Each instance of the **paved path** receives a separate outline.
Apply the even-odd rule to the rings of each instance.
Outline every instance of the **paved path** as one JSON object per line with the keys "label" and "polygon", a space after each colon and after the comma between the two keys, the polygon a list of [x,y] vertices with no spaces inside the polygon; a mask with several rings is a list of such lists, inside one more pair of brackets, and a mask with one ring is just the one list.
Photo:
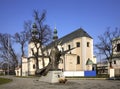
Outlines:
{"label": "paved path", "polygon": [[44,82],[37,81],[37,79],[35,78],[23,78],[11,77],[9,77],[13,79],[13,82],[7,84],[1,85],[0,84],[0,89],[120,89],[120,81],[114,80],[81,80],[77,79],[76,81],[76,79],[72,80],[68,80],[66,84],[52,84]]}

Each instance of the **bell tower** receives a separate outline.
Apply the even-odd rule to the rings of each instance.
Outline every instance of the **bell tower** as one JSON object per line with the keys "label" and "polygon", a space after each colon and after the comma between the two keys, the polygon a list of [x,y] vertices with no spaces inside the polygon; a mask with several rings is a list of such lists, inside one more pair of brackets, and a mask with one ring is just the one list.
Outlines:
{"label": "bell tower", "polygon": [[57,32],[57,30],[55,26],[54,30],[53,34],[54,32],[53,37],[53,41],[54,41],[58,39]]}
{"label": "bell tower", "polygon": [[36,23],[34,23],[32,27],[33,28],[32,31],[32,37],[33,39],[37,38],[38,32]]}
{"label": "bell tower", "polygon": [[[33,54],[31,50],[32,49],[36,50],[35,45],[36,44],[37,44],[38,40],[39,40],[38,37],[38,31],[36,23],[33,23],[31,33],[32,36],[29,42],[28,47],[28,57],[34,56],[33,55]],[[35,43],[34,43],[34,42],[35,42]]]}

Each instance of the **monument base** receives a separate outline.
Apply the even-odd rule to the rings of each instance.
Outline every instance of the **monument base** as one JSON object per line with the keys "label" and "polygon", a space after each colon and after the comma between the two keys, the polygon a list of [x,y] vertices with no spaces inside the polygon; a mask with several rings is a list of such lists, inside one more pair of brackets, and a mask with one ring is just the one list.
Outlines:
{"label": "monument base", "polygon": [[49,71],[47,75],[45,76],[40,77],[39,81],[42,81],[50,83],[59,83],[59,78],[64,77],[63,74],[64,73],[60,70],[51,70],[53,71]]}
{"label": "monument base", "polygon": [[110,78],[114,78],[115,77],[115,73],[114,72],[116,71],[112,68],[110,68]]}

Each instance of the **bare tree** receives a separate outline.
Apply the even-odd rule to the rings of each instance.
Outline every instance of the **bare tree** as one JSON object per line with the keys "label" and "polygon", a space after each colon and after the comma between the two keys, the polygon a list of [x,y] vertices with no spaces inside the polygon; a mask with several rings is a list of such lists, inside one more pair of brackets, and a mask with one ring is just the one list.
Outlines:
{"label": "bare tree", "polygon": [[30,31],[28,30],[26,30],[26,27],[22,32],[18,33],[18,32],[14,34],[13,38],[16,43],[20,44],[21,54],[22,52],[21,56],[21,60],[22,62],[22,57],[26,56],[25,55],[25,49],[26,45],[30,38]]}
{"label": "bare tree", "polygon": [[38,60],[41,55],[42,59],[42,63],[43,67],[45,67],[44,54],[44,49],[43,51],[44,46],[48,44],[52,39],[52,32],[50,28],[47,24],[44,24],[44,23],[46,16],[46,11],[44,11],[40,14],[38,11],[34,10],[34,16],[35,22],[34,22],[32,30],[29,26],[31,26],[27,24],[28,27],[26,28],[29,29],[31,32],[31,37],[32,37],[30,41],[31,42],[34,44],[36,51],[32,48],[31,49],[32,53],[36,60],[36,72],[39,68],[39,61]]}
{"label": "bare tree", "polygon": [[15,68],[18,64],[18,58],[16,53],[14,49],[13,48],[13,43],[11,39],[11,36],[8,34],[4,34],[0,33],[0,56],[3,60],[4,61],[10,64],[14,71],[15,69]]}
{"label": "bare tree", "polygon": [[25,48],[27,41],[28,43],[29,37],[30,37],[29,32],[28,32],[25,30],[19,33],[15,33],[14,38],[15,42],[20,44],[21,48],[21,53],[22,51],[21,57],[24,57],[25,55],[24,46]]}
{"label": "bare tree", "polygon": [[20,44],[21,54],[22,52],[21,56],[20,60],[21,58],[21,77],[22,75],[22,57],[25,57],[25,51],[26,43],[29,41],[30,37],[30,32],[27,30],[23,30],[22,32],[18,33],[18,32],[14,34],[13,38],[16,43]]}
{"label": "bare tree", "polygon": [[[110,31],[110,28],[108,28],[107,31],[104,31],[106,32],[102,35],[98,36],[99,42],[94,46],[104,55],[105,55],[106,58],[110,64],[110,68],[112,68],[112,60],[114,55],[114,51],[115,51],[117,46],[118,40],[113,40],[119,38],[120,36],[120,29],[116,28],[114,31]],[[113,44],[114,42],[114,46]]]}

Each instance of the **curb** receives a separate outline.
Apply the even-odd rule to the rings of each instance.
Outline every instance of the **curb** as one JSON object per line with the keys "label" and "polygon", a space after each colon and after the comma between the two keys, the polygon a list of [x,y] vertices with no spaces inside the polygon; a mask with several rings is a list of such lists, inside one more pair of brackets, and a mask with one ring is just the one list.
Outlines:
{"label": "curb", "polygon": [[72,80],[108,80],[108,78],[67,78],[65,79]]}

